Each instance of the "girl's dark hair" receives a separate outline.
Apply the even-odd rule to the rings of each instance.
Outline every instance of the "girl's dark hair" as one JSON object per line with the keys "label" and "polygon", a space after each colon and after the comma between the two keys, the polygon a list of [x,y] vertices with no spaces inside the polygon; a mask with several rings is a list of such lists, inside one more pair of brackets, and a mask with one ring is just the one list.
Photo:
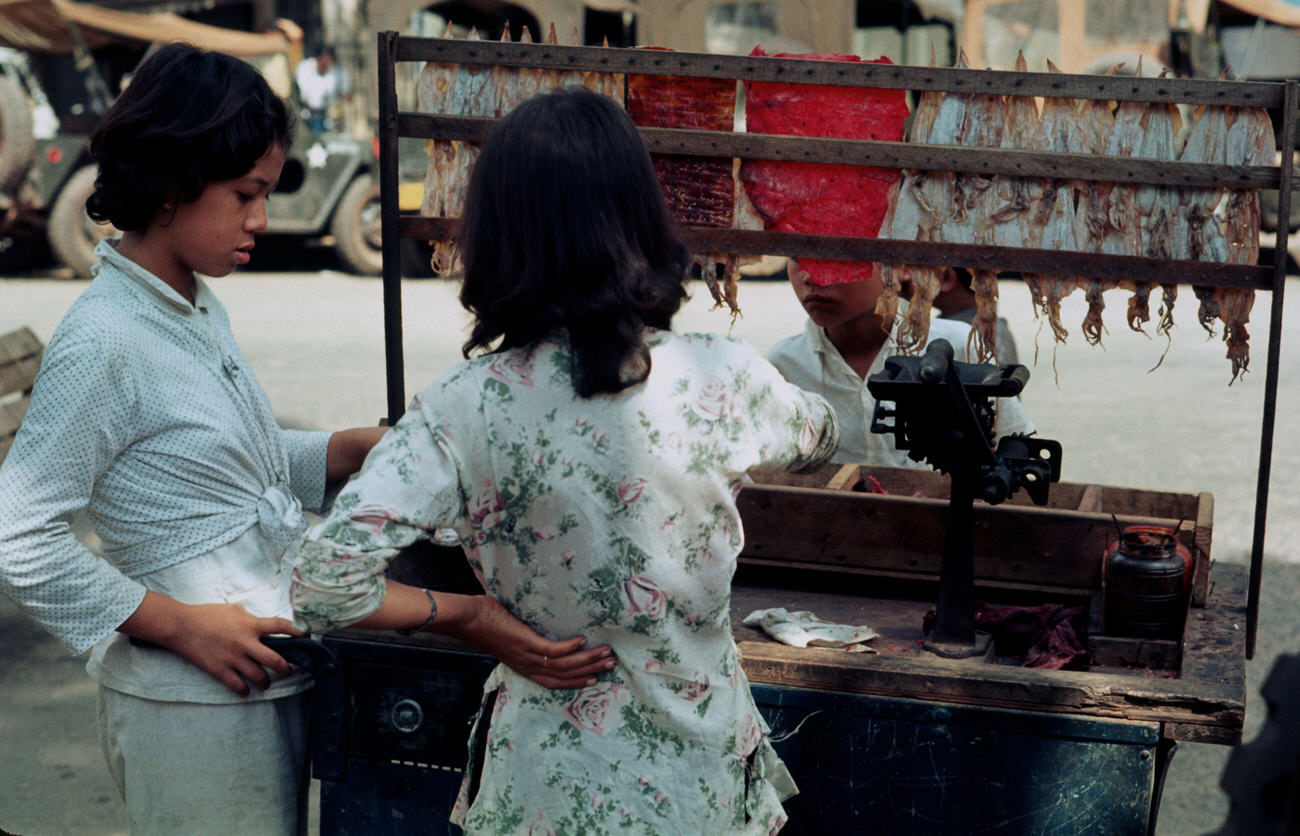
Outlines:
{"label": "girl's dark hair", "polygon": [[168,44],[139,64],[128,85],[92,132],[90,151],[99,168],[94,191],[87,201],[87,213],[98,222],[108,221],[122,231],[143,230],[163,204],[196,201],[208,183],[237,178],[247,173],[272,146],[290,147],[294,124],[287,108],[252,66],[237,58],[183,44]]}
{"label": "girl's dark hair", "polygon": [[460,301],[476,318],[463,352],[467,358],[474,349],[526,347],[558,329],[566,330],[571,352],[573,386],[580,396],[619,391],[648,377],[650,356],[642,338],[645,326],[666,329],[686,296],[687,249],[677,237],[647,150],[629,118],[616,104],[587,90],[573,89],[543,95],[521,104],[499,123],[485,143],[471,177],[457,244],[465,272]]}

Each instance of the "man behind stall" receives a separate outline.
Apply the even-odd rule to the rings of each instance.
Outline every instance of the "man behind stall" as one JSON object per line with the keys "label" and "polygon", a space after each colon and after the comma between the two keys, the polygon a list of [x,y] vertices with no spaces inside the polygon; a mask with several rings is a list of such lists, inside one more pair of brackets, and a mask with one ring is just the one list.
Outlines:
{"label": "man behind stall", "polygon": [[[866,384],[867,377],[883,370],[886,357],[900,353],[896,343],[897,322],[906,315],[906,302],[900,301],[900,317],[887,327],[874,309],[883,287],[876,269],[864,280],[821,285],[793,258],[787,266],[791,287],[808,316],[803,331],[779,341],[766,357],[791,383],[825,397],[835,410],[842,432],[834,460],[897,467],[926,467],[895,447],[893,434],[871,433],[870,424],[876,403]],[[997,435],[1032,433],[1035,429],[1018,398],[998,398]],[[955,361],[966,362],[969,324],[932,316],[929,340],[944,339],[953,345]]]}

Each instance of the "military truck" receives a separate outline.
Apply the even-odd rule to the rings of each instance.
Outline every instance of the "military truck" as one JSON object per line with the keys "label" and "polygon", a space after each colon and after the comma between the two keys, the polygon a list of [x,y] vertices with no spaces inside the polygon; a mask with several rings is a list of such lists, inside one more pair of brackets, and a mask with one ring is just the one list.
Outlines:
{"label": "military truck", "polygon": [[[89,276],[97,242],[117,232],[109,225],[93,223],[84,210],[97,173],[88,153],[89,134],[137,63],[157,44],[181,40],[243,57],[264,71],[273,87],[286,85],[295,46],[282,30],[251,34],[198,23],[167,13],[133,13],[63,0],[57,4],[39,0],[0,8],[0,88],[0,253],[36,255],[46,250],[75,276]],[[350,272],[377,276],[381,268],[377,142],[337,130],[314,135],[301,125],[277,187],[267,201],[267,234],[315,240],[331,245],[342,267]],[[278,67],[279,85],[267,69]]]}

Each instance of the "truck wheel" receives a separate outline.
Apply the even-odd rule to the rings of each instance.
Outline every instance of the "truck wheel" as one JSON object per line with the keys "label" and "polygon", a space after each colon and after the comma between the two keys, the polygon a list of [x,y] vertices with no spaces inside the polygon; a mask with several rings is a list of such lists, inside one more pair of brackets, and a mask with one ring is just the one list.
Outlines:
{"label": "truck wheel", "polygon": [[31,165],[35,151],[35,142],[31,109],[25,91],[11,79],[0,77],[0,191],[11,192]]}
{"label": "truck wheel", "polygon": [[93,250],[101,239],[119,234],[116,228],[107,223],[101,224],[92,221],[86,211],[86,201],[93,191],[97,168],[91,165],[77,170],[67,181],[53,202],[48,220],[47,233],[52,251],[63,264],[71,268],[78,277],[90,277],[92,267],[96,260]]}
{"label": "truck wheel", "polygon": [[346,189],[336,208],[331,224],[331,233],[335,239],[337,254],[351,272],[364,275],[379,275],[382,271],[381,217],[380,191],[378,185],[368,176],[362,176],[355,179]]}

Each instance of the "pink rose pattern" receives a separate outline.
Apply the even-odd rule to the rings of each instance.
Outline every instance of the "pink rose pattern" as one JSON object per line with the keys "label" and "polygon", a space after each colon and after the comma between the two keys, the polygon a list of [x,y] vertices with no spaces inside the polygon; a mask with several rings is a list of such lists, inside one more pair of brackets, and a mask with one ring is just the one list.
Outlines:
{"label": "pink rose pattern", "polygon": [[618,710],[621,704],[626,701],[630,691],[627,687],[606,682],[602,682],[581,690],[565,708],[565,715],[568,720],[582,730],[603,736],[618,720]]}
{"label": "pink rose pattern", "polygon": [[[835,442],[826,405],[786,385],[754,352],[730,340],[655,333],[650,345],[674,341],[682,350],[655,358],[650,385],[663,381],[633,416],[617,414],[618,399],[601,398],[599,408],[553,387],[567,361],[546,341],[530,357],[514,350],[471,360],[414,401],[418,409],[371,460],[367,473],[342,492],[318,542],[305,545],[298,571],[339,586],[382,578],[385,561],[370,553],[392,553],[415,535],[402,520],[420,519],[459,530],[494,594],[520,612],[603,625],[598,635],[614,643],[621,666],[580,692],[546,692],[501,667],[493,676],[495,686],[506,685],[493,708],[483,783],[472,807],[459,795],[452,820],[491,833],[509,820],[511,833],[695,831],[763,834],[784,820],[777,798],[785,785],[770,772],[776,756],[768,750],[769,775],[759,777],[748,823],[744,820],[745,777],[725,763],[706,775],[679,770],[682,754],[694,757],[703,738],[728,741],[735,759],[767,744],[725,625],[729,578],[741,540],[733,493],[743,471],[753,465],[790,466],[826,458]],[[429,468],[451,456],[463,481],[431,497]],[[639,764],[643,781],[611,781],[601,764]],[[356,492],[367,476],[385,487],[378,497]],[[581,514],[568,511],[573,484],[583,487]],[[486,390],[489,408],[474,408]]]}
{"label": "pink rose pattern", "polygon": [[635,576],[624,583],[624,593],[626,597],[628,610],[633,614],[642,614],[653,620],[661,618],[667,606],[667,596],[659,586],[651,579],[641,576]]}

